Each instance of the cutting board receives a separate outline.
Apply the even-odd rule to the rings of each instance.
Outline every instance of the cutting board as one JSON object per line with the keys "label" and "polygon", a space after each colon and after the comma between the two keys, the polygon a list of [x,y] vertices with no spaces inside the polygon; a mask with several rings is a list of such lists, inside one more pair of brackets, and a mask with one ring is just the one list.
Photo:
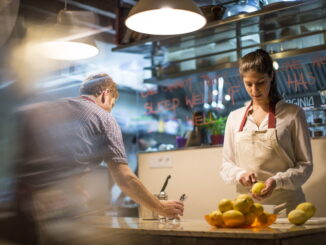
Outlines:
{"label": "cutting board", "polygon": [[[313,217],[311,218],[307,221],[306,221],[305,225],[315,225],[326,224],[326,217]],[[273,223],[278,224],[289,224],[289,222],[287,218],[277,218],[275,222]]]}

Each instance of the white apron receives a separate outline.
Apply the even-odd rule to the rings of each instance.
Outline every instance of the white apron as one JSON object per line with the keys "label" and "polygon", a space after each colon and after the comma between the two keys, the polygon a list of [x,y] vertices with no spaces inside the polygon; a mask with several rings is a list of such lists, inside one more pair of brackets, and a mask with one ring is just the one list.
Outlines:
{"label": "white apron", "polygon": [[[244,125],[246,124],[248,111],[251,105],[249,105],[246,111],[238,132],[235,134],[235,147],[236,161],[239,166],[245,170],[255,172],[259,181],[266,181],[269,177],[273,176],[277,173],[286,171],[289,167],[293,167],[295,165],[278,143],[276,130],[275,105],[270,106],[268,118],[268,130],[252,131],[243,131]],[[290,190],[280,189],[274,190],[271,196],[261,201],[262,204],[275,205],[274,214],[283,211],[289,212],[295,208],[297,204],[305,201],[305,197],[301,187],[295,190]],[[237,184],[237,192],[242,193],[248,193],[251,187],[247,187]]]}

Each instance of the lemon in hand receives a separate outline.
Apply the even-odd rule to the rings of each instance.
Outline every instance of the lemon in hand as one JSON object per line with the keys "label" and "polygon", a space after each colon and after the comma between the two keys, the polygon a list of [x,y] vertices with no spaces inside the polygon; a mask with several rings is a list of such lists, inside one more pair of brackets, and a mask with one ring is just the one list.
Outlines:
{"label": "lemon in hand", "polygon": [[265,183],[261,181],[258,182],[255,183],[255,185],[254,183],[251,189],[251,191],[253,194],[260,195],[262,190],[266,187]]}

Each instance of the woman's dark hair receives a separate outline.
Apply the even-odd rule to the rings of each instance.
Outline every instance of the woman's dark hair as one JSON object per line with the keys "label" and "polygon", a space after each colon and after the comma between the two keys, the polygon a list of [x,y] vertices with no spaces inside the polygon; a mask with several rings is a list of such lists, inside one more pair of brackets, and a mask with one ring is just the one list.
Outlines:
{"label": "woman's dark hair", "polygon": [[257,49],[257,50],[249,53],[244,56],[240,59],[239,71],[241,76],[246,72],[250,71],[254,71],[258,73],[268,74],[269,77],[272,77],[271,86],[269,94],[269,98],[271,102],[272,103],[276,103],[282,98],[279,93],[277,89],[276,77],[274,68],[273,67],[273,61],[270,55],[265,50],[261,49]]}

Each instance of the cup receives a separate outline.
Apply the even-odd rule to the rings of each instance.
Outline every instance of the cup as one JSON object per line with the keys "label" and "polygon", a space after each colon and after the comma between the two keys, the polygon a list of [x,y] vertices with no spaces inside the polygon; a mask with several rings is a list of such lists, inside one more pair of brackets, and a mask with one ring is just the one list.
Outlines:
{"label": "cup", "polygon": [[187,140],[187,138],[180,136],[176,136],[176,146],[177,148],[181,148],[185,147]]}

